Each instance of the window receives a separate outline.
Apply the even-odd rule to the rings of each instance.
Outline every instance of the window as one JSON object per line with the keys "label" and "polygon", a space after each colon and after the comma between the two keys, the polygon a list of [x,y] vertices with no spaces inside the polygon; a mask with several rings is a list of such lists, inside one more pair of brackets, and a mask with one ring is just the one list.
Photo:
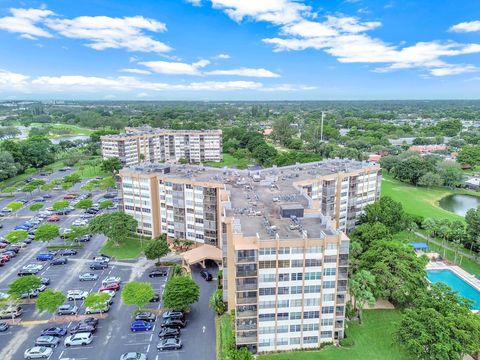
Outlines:
{"label": "window", "polygon": [[305,286],[304,289],[304,293],[320,293],[320,285],[312,285],[308,286]]}
{"label": "window", "polygon": [[322,250],[321,246],[313,246],[315,247],[310,247],[306,249],[306,252],[309,253],[321,253],[322,251]]}
{"label": "window", "polygon": [[279,260],[278,263],[278,268],[286,268],[290,267],[290,260]]}
{"label": "window", "polygon": [[260,248],[259,250],[259,254],[262,255],[275,255],[276,253],[276,248]]}
{"label": "window", "polygon": [[260,275],[260,281],[263,282],[275,282],[275,274],[264,274]]}
{"label": "window", "polygon": [[294,338],[290,338],[290,345],[296,345],[300,344],[301,340],[301,338],[300,337],[296,337]]}
{"label": "window", "polygon": [[288,247],[282,247],[278,249],[278,254],[290,254],[290,248]]}
{"label": "window", "polygon": [[325,268],[324,271],[324,275],[327,276],[332,276],[336,275],[336,268]]}
{"label": "window", "polygon": [[327,243],[327,245],[326,249],[329,250],[336,250],[337,248],[337,243]]}
{"label": "window", "polygon": [[302,299],[292,299],[293,300],[290,300],[292,308],[293,307],[301,307],[302,305]]}
{"label": "window", "polygon": [[318,343],[318,337],[316,336],[311,336],[309,337],[304,337],[303,340],[304,344]]}
{"label": "window", "polygon": [[306,273],[305,274],[305,280],[320,280],[321,278],[321,273],[319,272],[308,272]]}
{"label": "window", "polygon": [[278,295],[282,295],[289,294],[289,287],[279,287],[278,290]]}
{"label": "window", "polygon": [[291,249],[291,253],[294,254],[303,254],[304,252],[304,248],[302,247],[292,247]]}
{"label": "window", "polygon": [[291,312],[290,315],[290,320],[296,320],[301,319],[301,317],[302,313],[300,312]]}
{"label": "window", "polygon": [[323,301],[325,302],[334,301],[335,295],[334,293],[330,294],[323,294],[322,298],[322,302]]}
{"label": "window", "polygon": [[303,267],[303,260],[292,260],[292,267]]}
{"label": "window", "polygon": [[300,332],[301,330],[301,325],[299,324],[295,325],[290,325],[290,332]]}
{"label": "window", "polygon": [[287,313],[277,313],[277,320],[288,320],[289,318],[289,314]]}
{"label": "window", "polygon": [[289,300],[279,300],[278,302],[278,306],[276,307],[281,308],[288,308],[289,306]]}
{"label": "window", "polygon": [[292,273],[291,276],[291,280],[294,281],[302,280],[303,278],[303,273]]}
{"label": "window", "polygon": [[332,332],[330,331],[321,331],[320,336],[321,334],[321,338],[331,338],[332,336]]}
{"label": "window", "polygon": [[277,327],[277,331],[275,332],[280,333],[287,333],[289,329],[288,325],[282,325]]}
{"label": "window", "polygon": [[259,291],[259,295],[275,295],[275,288],[271,287],[273,288],[260,288]]}
{"label": "window", "polygon": [[320,304],[320,299],[318,298],[307,298],[309,299],[304,299],[304,302],[305,306],[319,306]]}
{"label": "window", "polygon": [[335,288],[335,281],[324,281],[323,284],[323,288],[326,289]]}
{"label": "window", "polygon": [[324,326],[332,326],[333,324],[333,318],[329,318],[325,319],[322,319],[321,321],[321,325]]}
{"label": "window", "polygon": [[291,289],[291,294],[301,294],[302,292],[302,286],[292,286]]}
{"label": "window", "polygon": [[334,312],[334,307],[332,306],[325,306],[323,307],[322,308],[322,314],[333,314]]}
{"label": "window", "polygon": [[273,326],[269,326],[265,327],[259,327],[259,333],[262,334],[271,334],[275,333],[275,327]]}
{"label": "window", "polygon": [[319,318],[319,311],[308,311],[304,312],[304,319],[312,319]]}
{"label": "window", "polygon": [[273,313],[271,314],[259,314],[259,321],[274,321],[275,319],[275,314]]}
{"label": "window", "polygon": [[276,261],[274,260],[268,260],[264,261],[259,261],[259,268],[262,269],[269,269],[276,268]]}
{"label": "window", "polygon": [[308,267],[316,267],[321,266],[321,260],[319,259],[306,259],[305,262],[305,266]]}
{"label": "window", "polygon": [[304,324],[303,327],[303,331],[313,331],[317,330],[317,331],[319,330],[319,326],[318,323],[314,323],[316,324]]}
{"label": "window", "polygon": [[276,308],[275,307],[275,301],[259,301],[259,308],[264,309]]}
{"label": "window", "polygon": [[289,274],[287,273],[280,273],[278,276],[278,281],[280,282],[285,281],[289,281]]}

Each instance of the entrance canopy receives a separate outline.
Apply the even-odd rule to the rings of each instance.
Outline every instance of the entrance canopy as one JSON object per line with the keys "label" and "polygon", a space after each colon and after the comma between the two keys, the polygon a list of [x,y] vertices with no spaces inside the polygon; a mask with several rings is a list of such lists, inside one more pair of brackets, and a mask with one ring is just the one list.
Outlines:
{"label": "entrance canopy", "polygon": [[194,264],[200,263],[201,267],[205,267],[205,260],[212,260],[221,265],[223,258],[222,250],[216,247],[211,245],[206,244],[185,252],[181,255],[183,259],[183,263],[188,267]]}
{"label": "entrance canopy", "polygon": [[413,242],[409,244],[413,247],[415,251],[419,250],[426,251],[428,250],[428,244],[424,242]]}

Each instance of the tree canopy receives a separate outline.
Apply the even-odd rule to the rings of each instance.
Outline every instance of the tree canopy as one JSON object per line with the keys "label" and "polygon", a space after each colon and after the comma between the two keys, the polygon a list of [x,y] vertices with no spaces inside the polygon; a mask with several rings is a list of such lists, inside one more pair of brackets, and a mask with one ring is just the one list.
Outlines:
{"label": "tree canopy", "polygon": [[25,230],[12,230],[5,236],[6,240],[7,240],[12,243],[15,243],[26,240],[28,236],[28,232]]}
{"label": "tree canopy", "polygon": [[19,277],[11,283],[9,285],[8,294],[14,298],[19,299],[23,294],[27,294],[31,291],[40,287],[41,281],[39,277],[32,275],[25,276]]}
{"label": "tree canopy", "polygon": [[152,260],[158,259],[156,260],[160,263],[160,258],[166,255],[170,252],[170,250],[167,243],[165,239],[155,239],[157,240],[150,241],[145,248],[144,252],[147,259]]}
{"label": "tree canopy", "polygon": [[59,230],[59,226],[52,224],[42,224],[36,229],[35,234],[35,240],[46,242],[48,242],[56,238],[60,235]]}
{"label": "tree canopy", "polygon": [[122,302],[127,305],[135,305],[140,309],[149,303],[153,298],[155,294],[151,283],[147,282],[129,282],[123,287],[122,294]]}
{"label": "tree canopy", "polygon": [[99,233],[103,234],[111,240],[118,244],[120,242],[125,239],[134,234],[137,228],[137,222],[132,216],[127,214],[123,212],[113,212],[108,214],[104,214],[97,216],[91,221],[89,226],[90,230],[94,233]]}
{"label": "tree canopy", "polygon": [[166,285],[163,293],[163,297],[164,307],[168,309],[181,310],[186,310],[188,306],[199,300],[200,292],[199,287],[193,279],[189,276],[177,276],[172,278],[168,281]]}
{"label": "tree canopy", "polygon": [[382,223],[391,233],[395,233],[407,229],[410,218],[405,213],[401,204],[401,203],[395,201],[391,198],[387,196],[382,197],[374,203],[366,206],[363,213],[360,218],[360,224],[368,224],[372,225],[376,223]]}
{"label": "tree canopy", "polygon": [[45,311],[51,314],[54,314],[58,307],[62,305],[66,300],[66,296],[62,292],[51,289],[47,289],[40,293],[36,301],[36,307],[40,312]]}

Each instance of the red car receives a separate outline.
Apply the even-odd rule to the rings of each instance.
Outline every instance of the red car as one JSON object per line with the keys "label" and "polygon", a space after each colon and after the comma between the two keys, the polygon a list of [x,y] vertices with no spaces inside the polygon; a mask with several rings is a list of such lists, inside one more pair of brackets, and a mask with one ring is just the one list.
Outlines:
{"label": "red car", "polygon": [[66,200],[72,200],[76,198],[77,196],[74,194],[68,194],[64,196],[63,199]]}
{"label": "red car", "polygon": [[111,283],[106,285],[102,287],[101,287],[99,291],[110,290],[118,291],[120,288],[120,284],[118,283]]}
{"label": "red car", "polygon": [[5,262],[11,261],[10,260],[10,256],[8,255],[4,255],[0,254],[0,259],[4,261]]}
{"label": "red car", "polygon": [[47,221],[52,222],[58,222],[60,220],[60,216],[56,215],[52,215],[53,216],[49,216],[47,219]]}

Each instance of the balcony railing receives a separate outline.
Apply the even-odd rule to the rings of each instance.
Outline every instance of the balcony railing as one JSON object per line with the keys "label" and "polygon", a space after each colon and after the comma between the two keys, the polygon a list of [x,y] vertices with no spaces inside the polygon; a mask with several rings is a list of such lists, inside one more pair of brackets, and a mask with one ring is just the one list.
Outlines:
{"label": "balcony railing", "polygon": [[237,324],[237,330],[256,330],[257,328],[257,324]]}
{"label": "balcony railing", "polygon": [[253,336],[249,337],[237,337],[236,341],[237,345],[243,344],[241,345],[248,344],[256,344],[257,342],[257,338],[256,336]]}
{"label": "balcony railing", "polygon": [[252,304],[256,304],[257,302],[257,297],[253,297],[249,298],[237,298],[236,301],[237,305]]}
{"label": "balcony railing", "polygon": [[257,271],[237,271],[236,276],[239,277],[256,277],[257,275]]}
{"label": "balcony railing", "polygon": [[237,310],[236,314],[237,318],[247,318],[256,317],[257,315],[257,311],[252,310],[244,311],[239,311]]}
{"label": "balcony railing", "polygon": [[239,263],[256,263],[257,260],[256,257],[252,256],[254,257],[238,257],[236,262]]}
{"label": "balcony railing", "polygon": [[257,284],[237,284],[236,287],[237,291],[255,290],[257,290]]}

